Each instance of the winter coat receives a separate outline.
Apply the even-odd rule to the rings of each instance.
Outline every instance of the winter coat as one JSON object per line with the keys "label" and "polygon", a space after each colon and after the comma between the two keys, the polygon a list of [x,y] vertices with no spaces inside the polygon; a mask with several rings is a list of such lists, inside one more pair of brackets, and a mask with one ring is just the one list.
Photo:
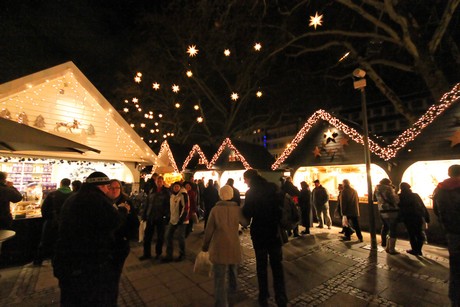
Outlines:
{"label": "winter coat", "polygon": [[209,186],[205,188],[203,192],[203,201],[205,206],[205,210],[209,212],[212,208],[219,200],[218,190],[212,186]]}
{"label": "winter coat", "polygon": [[250,186],[245,195],[245,203],[242,209],[244,217],[248,220],[252,220],[250,228],[251,237],[255,248],[266,248],[272,246],[281,245],[281,239],[279,235],[279,226],[282,213],[283,198],[284,194],[278,191],[276,184],[267,182],[263,177],[257,176],[251,180]]}
{"label": "winter coat", "polygon": [[206,227],[202,250],[205,251],[209,251],[210,261],[214,264],[236,264],[241,262],[241,250],[238,231],[239,225],[243,218],[242,216],[241,209],[236,202],[230,201],[219,201],[211,211]]}
{"label": "winter coat", "polygon": [[151,190],[148,196],[147,203],[146,207],[143,213],[142,220],[158,221],[164,220],[167,222],[169,219],[170,211],[169,213],[170,205],[170,192],[166,187],[162,186],[160,190]]}
{"label": "winter coat", "polygon": [[342,216],[352,217],[356,217],[360,216],[359,207],[359,198],[356,190],[348,186],[344,186],[343,192],[342,190],[339,197],[341,208],[341,209]]}
{"label": "winter coat", "polygon": [[460,234],[460,178],[449,178],[438,184],[438,185],[433,194],[434,211],[438,218],[440,222],[443,226],[446,232],[454,234]]}
{"label": "winter coat", "polygon": [[430,222],[430,218],[427,210],[422,200],[418,194],[413,192],[409,190],[410,191],[402,191],[398,194],[399,198],[399,202],[400,216],[403,221],[418,221],[422,222],[423,218],[428,224]]}
{"label": "winter coat", "polygon": [[62,187],[48,194],[43,203],[41,207],[41,212],[43,219],[48,220],[54,220],[57,222],[61,209],[66,199],[71,195],[72,191],[69,187]]}
{"label": "winter coat", "polygon": [[110,276],[113,272],[115,265],[114,252],[115,241],[114,236],[115,230],[121,225],[120,216],[110,200],[106,197],[104,193],[95,186],[84,184],[77,193],[73,193],[65,202],[61,211],[60,217],[58,238],[53,262],[54,274],[58,279],[87,278],[91,278],[96,279],[102,276]]}
{"label": "winter coat", "polygon": [[189,222],[188,217],[189,219],[189,200],[187,191],[183,187],[176,193],[172,193],[170,197],[170,219],[169,223],[173,225],[182,224],[188,224]]}
{"label": "winter coat", "polygon": [[379,184],[375,187],[374,195],[377,200],[379,211],[382,218],[387,219],[397,219],[399,215],[399,209],[398,205],[399,201],[399,198],[395,191],[393,187],[389,185]]}
{"label": "winter coat", "polygon": [[20,192],[14,187],[10,187],[3,183],[0,183],[0,229],[6,229],[11,227],[12,221],[12,215],[10,209],[10,202],[16,203],[22,200],[22,196]]}
{"label": "winter coat", "polygon": [[327,190],[321,185],[318,185],[320,186],[314,188],[312,191],[312,203],[315,207],[316,208],[321,208],[328,204],[329,198],[329,194]]}

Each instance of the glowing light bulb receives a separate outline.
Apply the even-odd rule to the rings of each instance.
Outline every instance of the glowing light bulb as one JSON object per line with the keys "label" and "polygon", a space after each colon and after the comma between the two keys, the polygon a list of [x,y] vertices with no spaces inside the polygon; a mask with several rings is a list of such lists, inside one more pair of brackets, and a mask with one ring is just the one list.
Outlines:
{"label": "glowing light bulb", "polygon": [[256,43],[254,46],[255,51],[260,51],[262,47],[263,46],[259,43]]}
{"label": "glowing light bulb", "polygon": [[229,55],[230,57],[231,51],[229,49],[225,49],[224,51],[224,55],[228,57]]}
{"label": "glowing light bulb", "polygon": [[188,70],[186,73],[186,74],[188,77],[192,77],[193,75],[192,71]]}

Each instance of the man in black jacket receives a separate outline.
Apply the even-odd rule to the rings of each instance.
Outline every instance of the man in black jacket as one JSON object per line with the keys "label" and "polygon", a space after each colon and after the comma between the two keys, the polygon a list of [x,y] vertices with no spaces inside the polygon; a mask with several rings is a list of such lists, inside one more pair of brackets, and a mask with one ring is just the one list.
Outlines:
{"label": "man in black jacket", "polygon": [[433,194],[434,211],[443,227],[446,232],[447,242],[448,242],[449,260],[450,273],[449,286],[449,297],[453,306],[460,306],[460,165],[453,165],[449,167],[448,172],[449,178],[438,184],[438,185]]}
{"label": "man in black jacket", "polygon": [[116,277],[117,271],[114,259],[114,233],[120,224],[120,216],[110,200],[106,197],[110,180],[103,172],[94,172],[89,175],[79,191],[71,195],[65,202],[61,210],[57,243],[53,263],[54,275],[58,278],[61,291],[61,306],[117,306],[118,281]]}
{"label": "man in black jacket", "polygon": [[38,249],[36,258],[34,260],[34,265],[41,265],[44,257],[48,256],[52,257],[58,233],[58,221],[61,209],[66,199],[71,195],[72,191],[70,187],[71,179],[65,178],[60,181],[60,186],[57,190],[50,193],[48,195],[45,199],[41,207],[42,218],[44,220],[42,229],[41,240]]}
{"label": "man in black jacket", "polygon": [[15,202],[13,203],[19,202],[22,198],[21,193],[13,186],[13,182],[6,180],[8,175],[4,172],[0,172],[0,229],[7,229],[11,227],[12,221],[12,216],[10,208],[10,202]]}
{"label": "man in black jacket", "polygon": [[273,183],[267,182],[264,178],[260,176],[256,170],[251,169],[244,172],[244,179],[249,188],[245,196],[245,203],[242,209],[243,214],[248,220],[252,219],[250,230],[256,257],[256,265],[259,288],[259,294],[258,301],[261,306],[268,306],[268,300],[269,294],[268,285],[267,266],[269,257],[273,278],[275,295],[275,299],[278,306],[286,306],[287,302],[282,261],[282,243],[279,233],[279,226],[282,213],[281,209],[281,205],[283,201],[282,194],[277,190],[277,186]]}

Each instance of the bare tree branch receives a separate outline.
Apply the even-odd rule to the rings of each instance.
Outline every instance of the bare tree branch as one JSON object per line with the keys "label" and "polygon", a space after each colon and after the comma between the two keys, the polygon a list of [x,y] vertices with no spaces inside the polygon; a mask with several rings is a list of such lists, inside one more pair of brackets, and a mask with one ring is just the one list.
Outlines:
{"label": "bare tree branch", "polygon": [[460,0],[449,0],[449,1],[444,11],[441,21],[438,26],[428,46],[429,46],[429,52],[433,55],[436,51],[446,30],[449,25],[455,11],[457,7],[460,3]]}

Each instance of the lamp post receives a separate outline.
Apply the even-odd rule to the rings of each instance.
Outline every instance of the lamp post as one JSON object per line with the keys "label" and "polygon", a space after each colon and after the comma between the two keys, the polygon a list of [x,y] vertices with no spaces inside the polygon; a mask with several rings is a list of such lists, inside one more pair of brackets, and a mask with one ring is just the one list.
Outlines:
{"label": "lamp post", "polygon": [[366,85],[366,81],[365,77],[366,73],[364,70],[358,68],[353,71],[354,83],[353,82],[354,88],[360,90],[361,94],[362,116],[364,134],[363,138],[364,146],[364,156],[365,160],[366,168],[368,191],[369,224],[371,243],[371,249],[376,250],[377,248],[376,232],[375,219],[375,206],[373,200],[373,191],[372,186],[370,165],[371,165],[370,153],[368,137],[369,137],[368,126],[367,113],[366,96],[365,89]]}

